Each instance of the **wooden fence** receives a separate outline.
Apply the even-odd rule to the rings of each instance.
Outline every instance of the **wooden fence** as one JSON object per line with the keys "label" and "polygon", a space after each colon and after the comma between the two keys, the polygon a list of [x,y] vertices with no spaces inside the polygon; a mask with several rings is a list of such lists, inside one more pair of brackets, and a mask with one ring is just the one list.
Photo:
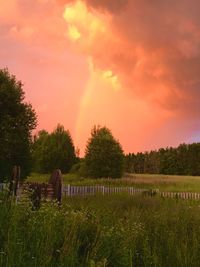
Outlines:
{"label": "wooden fence", "polygon": [[[188,192],[161,192],[157,189],[153,190],[144,189],[140,189],[132,187],[120,187],[98,186],[80,186],[64,185],[62,188],[62,195],[65,196],[71,197],[76,196],[89,196],[98,194],[107,195],[113,195],[124,193],[131,195],[140,195],[140,194],[153,196],[154,195],[158,195],[164,198],[185,199],[200,199],[200,193]],[[22,186],[24,187],[20,187],[18,191],[19,193],[18,197],[23,194],[23,188],[26,187],[26,184]],[[48,187],[47,185],[47,195],[52,195],[52,190],[49,185]],[[5,189],[7,185],[5,184],[1,184],[0,182],[0,192],[4,190]]]}

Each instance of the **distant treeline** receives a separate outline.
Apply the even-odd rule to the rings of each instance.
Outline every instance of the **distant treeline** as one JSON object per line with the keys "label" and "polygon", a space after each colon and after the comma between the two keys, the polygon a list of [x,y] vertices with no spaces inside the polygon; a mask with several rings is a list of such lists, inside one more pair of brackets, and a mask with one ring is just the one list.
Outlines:
{"label": "distant treeline", "polygon": [[131,153],[125,156],[125,168],[126,172],[135,173],[143,173],[180,175],[200,175],[200,143],[195,143],[191,144],[182,144],[175,148],[170,147],[168,148],[162,148],[158,150],[149,152],[141,153],[136,153],[138,154]]}

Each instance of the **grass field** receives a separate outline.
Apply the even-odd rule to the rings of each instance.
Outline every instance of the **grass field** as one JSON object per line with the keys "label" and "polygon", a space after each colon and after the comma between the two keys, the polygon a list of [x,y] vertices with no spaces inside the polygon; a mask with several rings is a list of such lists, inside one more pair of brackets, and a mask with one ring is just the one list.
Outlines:
{"label": "grass field", "polygon": [[[132,187],[151,189],[157,188],[161,191],[180,192],[200,192],[200,176],[180,176],[160,175],[138,174],[126,174],[123,178],[119,179],[84,179],[79,177],[74,174],[67,174],[62,176],[65,184],[78,185],[98,185],[121,186],[134,186]],[[32,174],[26,181],[43,182],[48,182],[50,175],[48,174]]]}
{"label": "grass field", "polygon": [[145,197],[130,197],[126,195],[105,197],[100,196],[85,198],[66,198],[62,206],[58,207],[55,202],[43,204],[41,209],[33,212],[29,203],[15,205],[13,202],[3,200],[3,194],[0,199],[0,267],[64,267],[129,267],[158,266],[167,267],[172,266],[189,267],[199,267],[200,257],[200,201],[187,201]]}
{"label": "grass field", "polygon": [[[16,205],[15,201],[7,198],[4,193],[0,193],[0,267],[110,267],[185,267],[198,267],[200,260],[200,200],[163,199],[158,196],[150,197],[142,195],[138,196],[129,196],[125,194],[105,196],[95,195],[97,196],[64,198],[61,207],[54,202],[44,202],[39,210],[33,211],[30,201],[20,202]],[[68,174],[63,176],[65,184],[78,185],[94,185],[101,184],[113,186],[131,186],[141,188],[158,188],[162,191],[187,191],[196,192],[200,191],[200,177],[169,176],[159,175],[127,175],[123,178],[114,180],[106,179],[82,179],[73,174]],[[48,182],[49,175],[32,174],[28,179],[29,182]]]}

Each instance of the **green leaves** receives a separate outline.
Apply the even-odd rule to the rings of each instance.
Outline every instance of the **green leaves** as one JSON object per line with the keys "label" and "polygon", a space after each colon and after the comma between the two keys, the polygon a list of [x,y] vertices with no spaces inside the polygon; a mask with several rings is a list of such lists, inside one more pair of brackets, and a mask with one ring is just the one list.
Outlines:
{"label": "green leaves", "polygon": [[31,167],[30,149],[31,141],[31,131],[35,128],[37,123],[36,114],[31,105],[24,102],[24,92],[22,86],[23,86],[21,81],[17,81],[14,75],[9,74],[8,69],[0,70],[0,152],[0,180],[3,180],[10,175],[11,169],[14,164],[21,165],[22,169],[22,176],[26,176],[29,172]]}
{"label": "green leaves", "polygon": [[86,167],[87,175],[96,178],[100,178],[104,177],[117,178],[121,177],[123,172],[123,151],[118,141],[114,139],[111,132],[108,128],[104,127],[99,127],[94,126],[91,133],[91,137],[88,141],[86,149],[85,161]]}
{"label": "green leaves", "polygon": [[44,130],[39,132],[34,141],[33,148],[33,152],[34,168],[36,172],[46,173],[50,172],[54,169],[61,169],[62,172],[65,173],[69,172],[76,159],[74,145],[69,131],[65,131],[64,127],[62,125],[58,125],[56,129],[50,134]]}

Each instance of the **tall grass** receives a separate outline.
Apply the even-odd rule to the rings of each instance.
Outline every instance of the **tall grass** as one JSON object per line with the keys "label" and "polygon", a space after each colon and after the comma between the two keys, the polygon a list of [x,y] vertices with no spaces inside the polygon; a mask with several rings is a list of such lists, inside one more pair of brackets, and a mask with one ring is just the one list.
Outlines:
{"label": "tall grass", "polygon": [[[169,175],[135,174],[125,174],[123,178],[119,179],[100,179],[82,178],[75,174],[67,174],[63,175],[64,184],[79,185],[95,185],[118,186],[131,186],[137,188],[153,189],[156,188],[160,189],[160,191],[177,192],[200,192],[200,177],[196,176],[177,176]],[[50,174],[41,174],[33,173],[28,179],[27,181],[32,182],[48,182]]]}
{"label": "tall grass", "polygon": [[41,209],[33,212],[29,203],[18,203],[17,206],[14,202],[3,200],[1,195],[0,208],[0,266],[5,267],[37,267],[55,267],[59,266],[74,267],[100,267],[107,266],[111,267],[142,266],[186,266],[199,266],[200,258],[200,202],[194,201],[187,201],[145,197],[131,197],[126,195],[105,197],[99,196],[84,198],[66,198],[62,206],[58,207],[56,203],[44,203]]}

